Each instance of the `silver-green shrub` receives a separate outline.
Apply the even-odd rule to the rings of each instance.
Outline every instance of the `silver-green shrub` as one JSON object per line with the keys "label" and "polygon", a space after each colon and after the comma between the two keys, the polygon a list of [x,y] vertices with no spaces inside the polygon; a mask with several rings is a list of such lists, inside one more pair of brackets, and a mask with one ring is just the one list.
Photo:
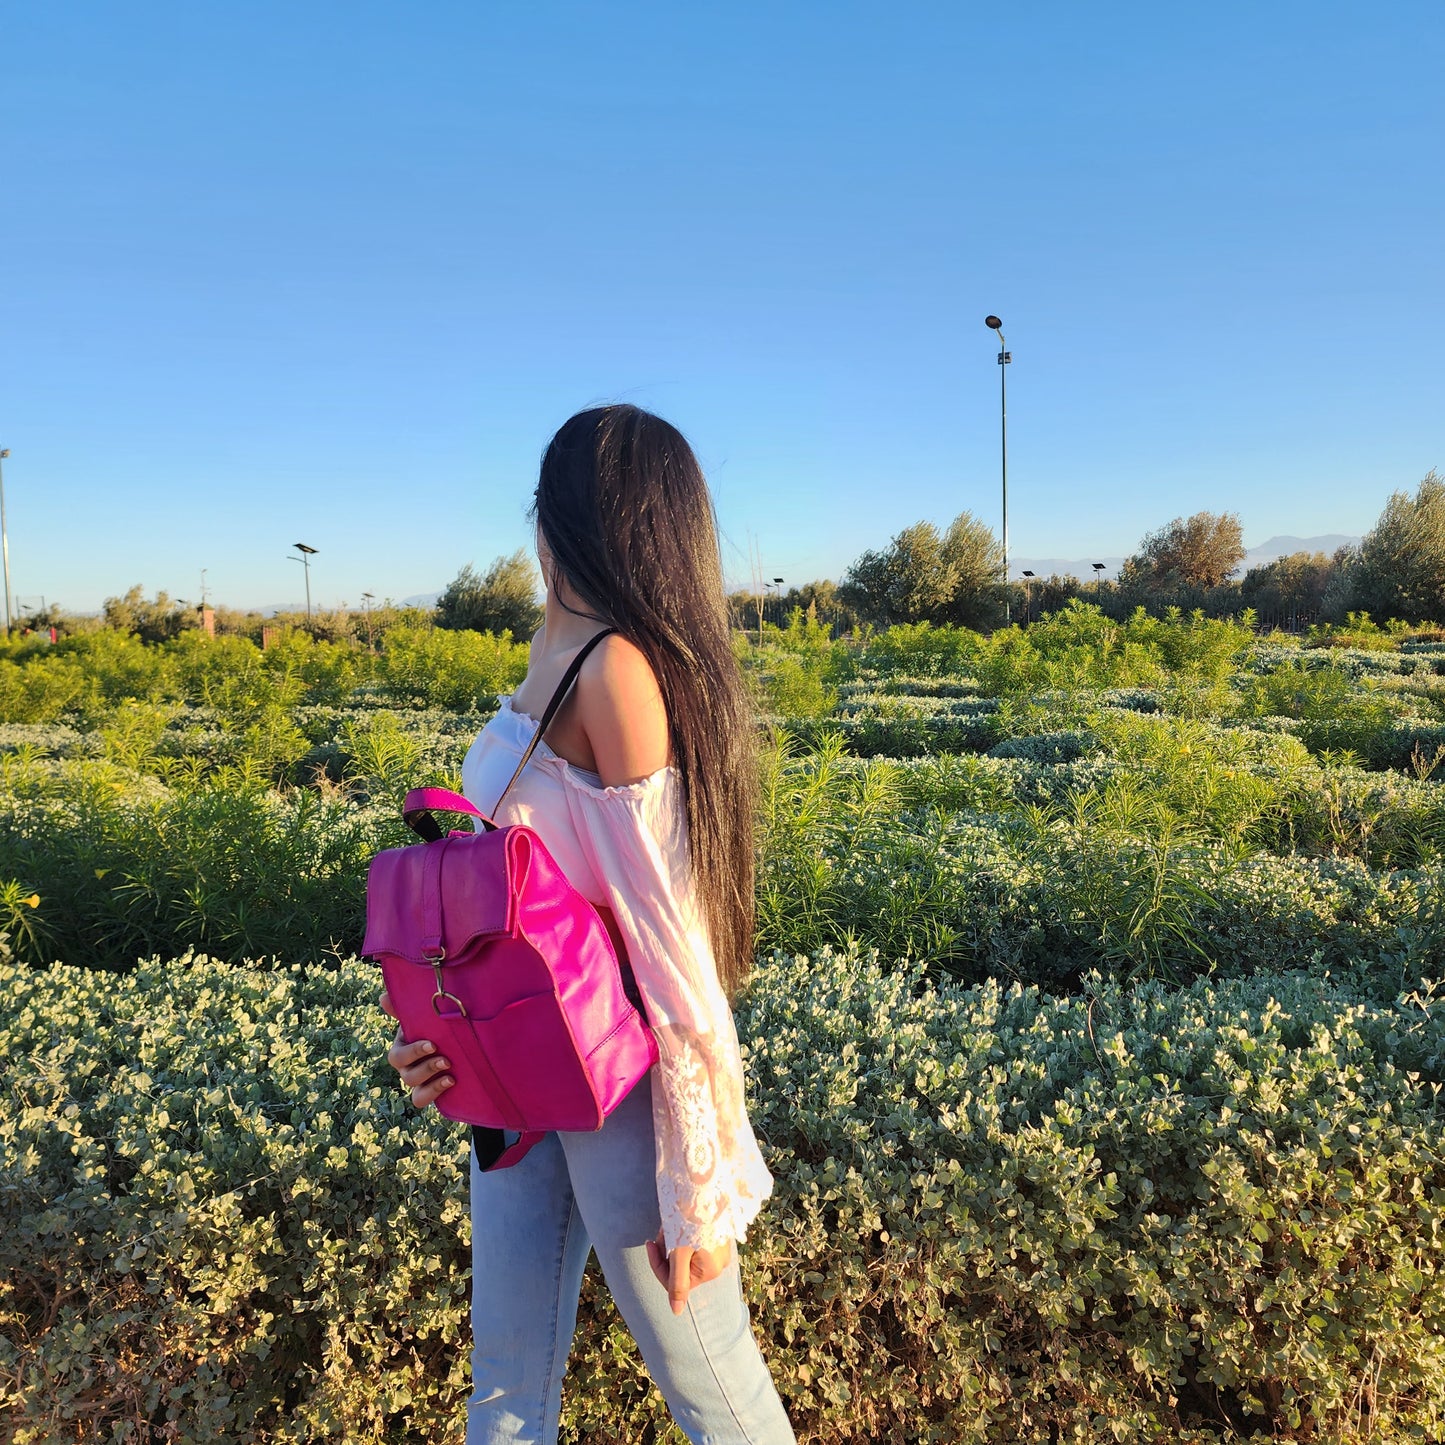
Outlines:
{"label": "silver-green shrub", "polygon": [[[1125,990],[1093,977],[1081,996],[1055,1000],[1023,987],[932,988],[914,965],[829,952],[764,959],[738,1008],[756,1126],[777,1187],[743,1250],[745,1284],[761,1343],[804,1445],[1093,1441],[1436,1440],[1445,1424],[1445,1277],[1437,1266],[1445,1205],[1441,1086],[1445,1079],[1445,1008],[1432,987],[1374,998],[1325,973]],[[409,1105],[382,1056],[389,1033],[372,967],[257,969],[188,956],[120,977],[71,968],[0,968],[0,1418],[12,1445],[73,1439],[212,1443],[457,1439],[468,1378],[466,1133]],[[678,1442],[599,1281],[589,1276],[564,1399],[564,1438]]]}

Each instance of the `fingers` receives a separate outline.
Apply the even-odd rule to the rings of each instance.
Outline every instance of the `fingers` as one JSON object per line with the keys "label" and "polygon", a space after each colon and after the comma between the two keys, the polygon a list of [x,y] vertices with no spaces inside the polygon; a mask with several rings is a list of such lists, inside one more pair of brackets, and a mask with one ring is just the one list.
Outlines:
{"label": "fingers", "polygon": [[734,1244],[730,1240],[713,1250],[697,1250],[680,1245],[668,1255],[663,1229],[659,1229],[657,1236],[645,1244],[649,1265],[658,1281],[668,1290],[670,1303],[675,1315],[683,1312],[691,1288],[722,1275],[732,1262]]}
{"label": "fingers", "polygon": [[[425,1108],[429,1104],[434,1104],[457,1081],[448,1074],[439,1074],[427,1084],[412,1085],[412,1103],[418,1108]],[[443,1062],[435,1067],[441,1069],[447,1068],[447,1064]]]}
{"label": "fingers", "polygon": [[410,1089],[413,1104],[420,1109],[431,1103],[456,1081],[446,1071],[450,1068],[449,1060],[435,1052],[435,1045],[429,1041],[403,1042],[399,1031],[397,1038],[388,1051],[387,1060],[399,1073],[403,1083]]}
{"label": "fingers", "polygon": [[694,1285],[717,1277],[725,1271],[731,1262],[733,1246],[732,1241],[728,1241],[713,1250],[700,1250],[693,1252],[692,1271]]}
{"label": "fingers", "polygon": [[668,1288],[669,1280],[663,1232],[660,1228],[656,1238],[647,1242],[646,1247],[648,1261],[654,1275],[664,1289]]}
{"label": "fingers", "polygon": [[435,1045],[429,1041],[405,1042],[399,1031],[387,1054],[388,1062],[399,1072],[404,1072],[435,1052]]}
{"label": "fingers", "polygon": [[668,1290],[670,1303],[674,1314],[681,1314],[685,1308],[688,1294],[693,1282],[691,1268],[694,1251],[686,1246],[678,1246],[669,1256],[669,1269]]}
{"label": "fingers", "polygon": [[380,1005],[385,1012],[392,1017],[399,1020],[400,1017],[393,1005],[388,991],[383,989],[380,998]]}

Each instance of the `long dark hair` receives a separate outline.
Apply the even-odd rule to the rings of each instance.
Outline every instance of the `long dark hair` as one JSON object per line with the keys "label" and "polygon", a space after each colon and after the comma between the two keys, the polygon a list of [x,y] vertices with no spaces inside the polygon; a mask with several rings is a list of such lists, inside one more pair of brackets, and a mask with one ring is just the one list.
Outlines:
{"label": "long dark hair", "polygon": [[754,828],[759,790],[756,723],[749,690],[732,646],[715,511],[701,468],[684,436],[665,420],[629,404],[583,410],[561,426],[544,453],[534,500],[526,515],[540,528],[554,567],[553,593],[558,572],[589,612],[615,627],[647,656],[660,686],[686,805],[691,867],[724,989],[731,999],[752,968],[755,920]]}

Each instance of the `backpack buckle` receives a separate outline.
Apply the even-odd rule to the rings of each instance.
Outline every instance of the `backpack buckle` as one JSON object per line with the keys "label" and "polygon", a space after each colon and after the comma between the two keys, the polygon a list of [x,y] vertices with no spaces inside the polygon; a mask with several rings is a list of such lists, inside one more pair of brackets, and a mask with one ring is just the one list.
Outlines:
{"label": "backpack buckle", "polygon": [[460,999],[446,990],[441,966],[445,960],[445,950],[441,948],[431,960],[436,986],[431,1002],[434,1010],[439,1016],[444,1016],[439,1002],[444,999],[450,1000],[455,1005],[457,1014],[464,1019],[468,1016],[465,1006]]}

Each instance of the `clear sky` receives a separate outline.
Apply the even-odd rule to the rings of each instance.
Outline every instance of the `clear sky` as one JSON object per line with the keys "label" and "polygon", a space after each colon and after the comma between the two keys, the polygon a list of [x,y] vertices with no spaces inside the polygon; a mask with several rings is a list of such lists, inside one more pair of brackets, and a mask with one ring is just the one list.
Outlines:
{"label": "clear sky", "polygon": [[1251,546],[1275,534],[1363,533],[1391,493],[1445,462],[1445,9],[1436,0],[1354,3],[1076,4],[612,3],[85,3],[7,5],[0,18],[0,424],[14,592],[86,610],[135,583],[195,600],[204,566],[213,598],[238,606],[300,598],[292,542],[314,545],[317,602],[425,593],[532,540],[523,516],[546,438],[574,409],[608,399],[654,408],[692,438],[714,489],[730,583],[746,583],[754,541],[766,576],[838,578],[859,553],[923,518],[944,526],[965,507],[998,527],[998,369],[984,314],[1002,315],[1009,344],[1010,543],[1015,556],[1122,555],[1150,528],[1202,508],[1239,511]]}

